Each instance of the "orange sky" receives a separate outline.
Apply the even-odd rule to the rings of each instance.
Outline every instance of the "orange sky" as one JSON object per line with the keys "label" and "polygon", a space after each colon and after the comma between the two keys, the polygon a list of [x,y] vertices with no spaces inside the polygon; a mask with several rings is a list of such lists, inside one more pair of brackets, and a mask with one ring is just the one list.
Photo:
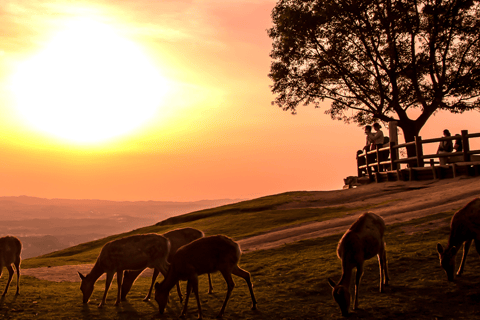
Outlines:
{"label": "orange sky", "polygon": [[[50,1],[3,0],[0,15],[0,178],[0,196],[26,195],[49,198],[128,200],[164,200],[183,201],[225,198],[250,198],[289,191],[341,189],[345,176],[356,174],[354,151],[364,146],[363,130],[355,125],[330,120],[321,110],[310,107],[300,107],[296,116],[271,105],[269,70],[271,44],[266,32],[271,23],[270,13],[276,1],[249,0],[211,1]],[[164,90],[140,91],[134,94],[134,103],[126,102],[127,122],[142,109],[141,97],[151,95],[160,101],[153,114],[132,130],[108,139],[81,142],[69,140],[61,133],[79,124],[79,137],[97,137],[96,128],[87,121],[102,113],[98,106],[83,118],[90,100],[100,100],[89,91],[97,83],[113,82],[124,76],[135,86],[137,79],[124,71],[129,68],[138,69],[120,46],[111,57],[117,74],[113,79],[103,78],[91,71],[83,81],[94,84],[78,92],[69,87],[69,74],[44,72],[37,78],[28,77],[20,80],[21,100],[27,96],[32,112],[40,112],[32,119],[45,127],[61,124],[65,127],[55,134],[42,131],[27,121],[18,111],[19,99],[12,91],[13,78],[21,67],[45,50],[59,33],[68,29],[72,21],[86,20],[101,24],[129,43],[149,61],[151,68],[165,80]],[[480,133],[478,111],[456,116],[438,113],[421,132],[423,138],[439,137],[445,127],[455,134],[462,129]],[[60,106],[74,112],[67,119],[60,115],[51,115],[43,110],[51,104],[49,93],[44,91],[54,78],[53,91],[61,86],[66,97]],[[95,119],[106,132],[122,102],[107,96],[104,105],[109,105],[105,116]],[[78,62],[85,54],[76,55],[84,46],[88,53],[102,50],[103,42],[89,46],[88,38],[82,47],[76,47],[72,60]],[[100,69],[109,62],[101,61],[94,68]],[[62,53],[52,63],[71,55]],[[139,83],[143,89],[149,83]]]}

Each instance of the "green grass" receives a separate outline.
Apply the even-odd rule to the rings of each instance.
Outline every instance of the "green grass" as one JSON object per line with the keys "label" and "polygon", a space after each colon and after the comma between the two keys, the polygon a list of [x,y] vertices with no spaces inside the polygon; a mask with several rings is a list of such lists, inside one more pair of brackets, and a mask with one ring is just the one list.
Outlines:
{"label": "green grass", "polygon": [[[480,260],[473,247],[468,257],[465,274],[450,284],[439,264],[435,247],[437,242],[445,243],[448,237],[449,227],[408,235],[403,231],[405,227],[443,218],[449,219],[452,213],[442,213],[433,216],[387,227],[386,239],[390,281],[385,293],[378,293],[379,272],[377,259],[367,261],[360,289],[359,304],[360,309],[352,314],[348,319],[471,319],[480,316],[480,297],[479,280]],[[276,249],[254,252],[242,255],[240,266],[252,274],[255,292],[258,302],[258,311],[250,310],[251,302],[246,284],[241,278],[235,278],[236,285],[226,310],[225,319],[341,319],[339,310],[331,296],[331,289],[326,280],[329,276],[338,281],[341,274],[340,261],[336,256],[336,247],[341,234],[297,242]],[[151,279],[139,278],[129,294],[129,301],[118,307],[113,306],[116,293],[116,283],[112,284],[106,306],[102,309],[96,308],[103,293],[104,281],[97,282],[90,304],[83,306],[78,283],[55,283],[24,276],[21,282],[21,295],[14,299],[14,286],[1,304],[0,315],[7,319],[153,319],[174,319],[180,314],[181,306],[173,289],[170,302],[162,318],[157,313],[157,305],[153,300],[147,303],[142,301]],[[226,284],[219,273],[213,275],[214,295],[208,295],[206,277],[202,275],[200,283],[202,305],[205,319],[214,319],[220,308],[226,291]],[[189,304],[188,319],[196,319],[196,306],[194,298]],[[5,285],[5,277],[1,277],[0,287]]]}
{"label": "green grass", "polygon": [[[390,281],[385,293],[379,293],[379,273],[377,259],[366,261],[359,297],[359,308],[348,319],[472,319],[480,317],[480,260],[473,247],[470,251],[464,274],[453,283],[448,282],[439,264],[436,248],[437,241],[446,244],[449,232],[448,223],[442,227],[410,234],[404,232],[409,228],[421,225],[426,226],[440,220],[450,221],[453,212],[444,212],[427,217],[387,226],[386,239]],[[235,277],[236,285],[226,310],[224,319],[342,319],[339,309],[331,296],[331,289],[327,282],[329,276],[337,282],[341,275],[340,261],[336,255],[336,248],[342,234],[296,242],[275,249],[259,251],[244,254],[239,265],[251,273],[259,310],[250,311],[251,301],[247,286],[242,279]],[[115,280],[110,289],[106,307],[100,309],[96,308],[102,296],[105,281],[98,281],[89,304],[83,306],[79,283],[54,283],[23,275],[21,282],[21,295],[14,298],[15,279],[8,295],[0,303],[0,318],[9,319],[176,319],[180,313],[181,307],[174,289],[171,294],[171,300],[163,316],[158,315],[156,301],[142,302],[151,279],[141,278],[136,282],[128,296],[128,301],[117,307],[113,305],[117,289]],[[135,230],[130,233],[157,232],[162,233],[174,228],[187,226],[196,227],[210,234],[223,233],[238,239],[264,232],[272,228],[283,228],[292,224],[340,217],[351,212],[344,208],[274,210],[277,206],[295,201],[306,193],[288,193],[251,203],[243,211],[241,206],[228,206],[202,211],[203,217],[188,218],[173,225],[166,223]],[[24,260],[21,267],[86,263],[94,262],[101,247],[107,242],[124,234],[88,243],[37,258]],[[214,294],[208,296],[206,276],[200,276],[200,296],[205,319],[214,319],[220,309],[226,293],[226,284],[219,273],[213,275]],[[197,319],[195,299],[191,297],[187,319]],[[5,274],[0,280],[0,290],[5,284],[6,278]],[[461,254],[457,254],[457,268]],[[185,282],[182,286],[185,292]]]}

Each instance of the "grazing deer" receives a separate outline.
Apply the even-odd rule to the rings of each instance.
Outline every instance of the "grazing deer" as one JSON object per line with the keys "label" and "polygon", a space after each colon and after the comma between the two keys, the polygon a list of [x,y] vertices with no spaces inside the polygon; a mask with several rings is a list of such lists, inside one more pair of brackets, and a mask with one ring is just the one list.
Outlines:
{"label": "grazing deer", "polygon": [[167,273],[169,266],[167,259],[170,248],[170,244],[168,239],[160,235],[154,234],[144,234],[140,235],[134,235],[111,241],[104,245],[89,275],[83,276],[79,271],[79,275],[82,280],[80,288],[83,294],[83,302],[87,303],[94,289],[94,284],[100,276],[106,273],[106,278],[105,291],[99,307],[102,307],[105,303],[109,287],[116,272],[117,276],[118,291],[115,305],[118,305],[121,299],[121,290],[124,270],[142,270],[147,267],[156,269],[165,274]]}
{"label": "grazing deer", "polygon": [[198,239],[180,248],[172,258],[170,268],[164,280],[160,283],[155,283],[155,299],[159,306],[159,313],[163,314],[168,298],[169,292],[179,280],[187,280],[187,291],[181,318],[186,315],[190,293],[193,289],[197,302],[199,319],[202,319],[202,313],[200,301],[198,293],[198,275],[220,271],[224,278],[228,287],[227,294],[220,311],[218,315],[219,318],[223,316],[228,301],[235,284],[232,278],[232,274],[239,276],[245,279],[249,288],[253,304],[251,309],[255,311],[257,303],[254,294],[250,276],[250,273],[238,267],[238,263],[241,255],[241,251],[239,245],[231,239],[225,236],[217,235]]}
{"label": "grazing deer", "polygon": [[349,311],[350,301],[350,294],[349,290],[352,276],[353,269],[356,268],[356,274],[354,304],[354,310],[358,308],[358,292],[361,279],[363,272],[364,261],[378,255],[380,274],[380,292],[384,292],[384,285],[388,285],[388,270],[384,238],[385,226],[384,220],[378,215],[371,213],[364,213],[359,218],[347,231],[340,240],[337,250],[337,254],[342,263],[342,276],[337,285],[329,277],[328,281],[333,290],[332,294],[334,299],[338,304],[343,316],[347,316]]}
{"label": "grazing deer", "polygon": [[20,269],[21,260],[20,256],[22,248],[22,244],[18,238],[11,236],[0,237],[0,277],[3,271],[3,267],[6,267],[9,273],[9,277],[4,291],[2,297],[6,295],[10,284],[13,277],[14,271],[12,264],[14,265],[17,273],[16,295],[20,294],[19,293]]}
{"label": "grazing deer", "polygon": [[[173,256],[179,248],[197,239],[201,238],[205,236],[203,232],[197,229],[191,228],[183,228],[179,229],[176,229],[163,234],[170,242],[170,253],[168,257],[168,262],[170,262]],[[121,293],[121,299],[122,301],[126,300],[126,296],[130,290],[133,284],[137,278],[144,270],[134,270],[130,271],[125,271],[124,276]],[[154,284],[157,277],[159,273],[155,268],[151,284],[147,295],[144,299],[144,301],[149,301]],[[182,301],[182,295],[179,283],[177,283],[177,292],[181,303]],[[208,274],[209,286],[209,294],[213,292],[210,274]],[[167,274],[163,274],[164,278]]]}
{"label": "grazing deer", "polygon": [[450,229],[450,234],[447,247],[445,249],[439,242],[437,245],[437,249],[439,254],[440,262],[447,275],[448,281],[454,281],[455,259],[456,254],[462,244],[465,242],[462,260],[457,275],[461,276],[465,266],[466,258],[473,239],[477,251],[480,255],[480,198],[476,198],[470,202],[454,214],[451,221]]}

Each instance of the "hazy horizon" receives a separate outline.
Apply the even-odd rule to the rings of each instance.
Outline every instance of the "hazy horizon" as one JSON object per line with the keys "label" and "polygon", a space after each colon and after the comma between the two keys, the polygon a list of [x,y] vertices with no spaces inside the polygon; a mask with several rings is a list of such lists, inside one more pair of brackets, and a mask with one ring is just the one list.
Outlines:
{"label": "hazy horizon", "polygon": [[18,237],[23,243],[22,257],[27,258],[44,254],[83,243],[149,226],[174,216],[237,202],[239,200],[229,199],[222,199],[185,202],[155,201],[118,201],[85,199],[81,200],[73,199],[49,199],[34,197],[22,196],[14,197],[0,197],[0,236],[12,235]]}

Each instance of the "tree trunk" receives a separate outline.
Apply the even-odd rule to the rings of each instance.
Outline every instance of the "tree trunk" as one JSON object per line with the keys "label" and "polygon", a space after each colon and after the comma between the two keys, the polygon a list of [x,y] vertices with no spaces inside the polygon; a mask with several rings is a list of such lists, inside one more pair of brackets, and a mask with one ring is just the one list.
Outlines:
{"label": "tree trunk", "polygon": [[[421,128],[416,128],[415,123],[414,121],[410,121],[412,122],[407,124],[399,122],[398,126],[402,128],[403,134],[404,134],[405,142],[410,142],[415,141],[415,137],[418,136],[419,132]],[[416,150],[414,145],[406,147],[407,151],[407,155],[408,157],[412,157],[416,156]]]}

